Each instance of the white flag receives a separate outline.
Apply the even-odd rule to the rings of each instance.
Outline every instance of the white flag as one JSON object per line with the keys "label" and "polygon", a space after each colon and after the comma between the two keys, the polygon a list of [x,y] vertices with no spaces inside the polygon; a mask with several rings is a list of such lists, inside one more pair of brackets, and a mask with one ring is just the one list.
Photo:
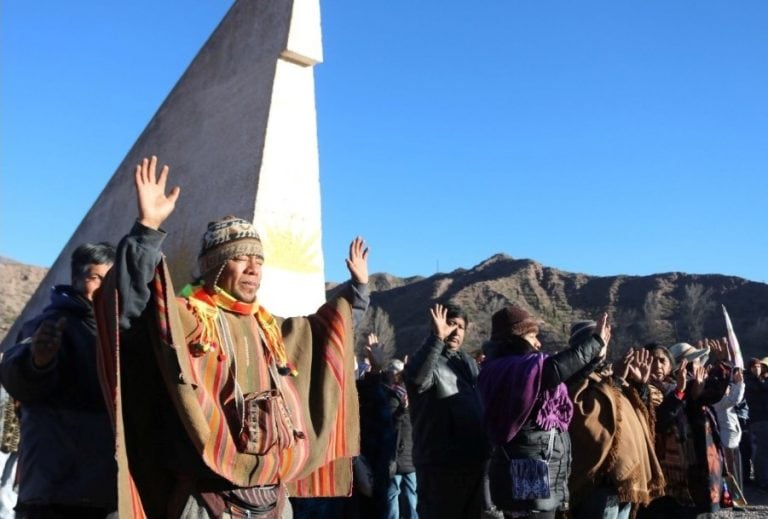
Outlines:
{"label": "white flag", "polygon": [[725,306],[722,304],[722,308],[726,324],[728,341],[734,355],[734,366],[741,369],[744,369],[744,362],[739,343],[733,328],[731,320]]}

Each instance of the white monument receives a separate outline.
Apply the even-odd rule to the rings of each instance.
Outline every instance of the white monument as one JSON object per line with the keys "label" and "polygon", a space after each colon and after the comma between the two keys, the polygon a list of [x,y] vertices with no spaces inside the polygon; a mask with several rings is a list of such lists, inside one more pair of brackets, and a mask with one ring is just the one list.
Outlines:
{"label": "white monument", "polygon": [[109,241],[116,243],[130,228],[136,216],[132,169],[144,156],[157,155],[161,164],[171,165],[171,185],[180,185],[183,191],[176,209],[165,225],[168,235],[164,245],[177,290],[193,278],[201,236],[208,222],[230,214],[255,221],[265,246],[264,279],[258,298],[273,314],[285,316],[311,313],[325,300],[324,287],[319,174],[313,67],[322,60],[319,0],[237,0],[167,97],[71,237],[47,275],[4,341],[3,347],[13,343],[21,323],[39,313],[48,302],[50,286],[69,282],[70,254],[82,242]]}

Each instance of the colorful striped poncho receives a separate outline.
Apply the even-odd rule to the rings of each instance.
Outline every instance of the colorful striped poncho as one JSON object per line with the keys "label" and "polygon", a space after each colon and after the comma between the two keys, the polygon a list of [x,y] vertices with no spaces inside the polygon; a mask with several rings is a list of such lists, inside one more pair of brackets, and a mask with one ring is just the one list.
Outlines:
{"label": "colorful striped poncho", "polygon": [[[276,321],[281,330],[288,362],[299,375],[282,377],[283,394],[297,426],[305,436],[288,449],[272,449],[263,455],[246,454],[238,448],[239,424],[232,421],[235,379],[257,391],[267,384],[269,376],[253,355],[245,360],[236,353],[238,340],[247,342],[248,332],[231,332],[236,347],[228,354],[222,346],[202,355],[197,343],[202,325],[188,300],[176,299],[164,260],[158,267],[153,285],[153,299],[141,319],[128,331],[119,333],[117,295],[108,277],[96,304],[100,335],[99,372],[115,427],[118,468],[118,497],[120,517],[163,517],[182,479],[211,473],[217,483],[239,487],[287,483],[291,495],[300,497],[349,495],[351,491],[351,458],[359,452],[359,412],[354,378],[351,305],[343,296],[324,304],[315,315]],[[169,468],[167,439],[162,438],[169,421],[180,425],[178,444],[186,447],[188,466]],[[237,369],[248,374],[247,381],[243,375],[235,376]],[[237,327],[237,317],[226,316]],[[247,372],[246,364],[254,366]]]}

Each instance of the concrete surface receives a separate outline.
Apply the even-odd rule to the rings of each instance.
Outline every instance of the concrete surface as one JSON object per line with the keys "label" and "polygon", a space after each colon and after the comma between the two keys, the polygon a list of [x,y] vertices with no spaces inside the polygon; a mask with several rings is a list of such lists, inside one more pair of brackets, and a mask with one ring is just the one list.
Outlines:
{"label": "concrete surface", "polygon": [[171,166],[171,184],[182,186],[182,194],[175,212],[163,227],[169,232],[164,247],[178,289],[192,279],[201,236],[207,223],[231,213],[248,219],[256,218],[267,252],[261,301],[274,313],[283,316],[311,313],[324,299],[323,256],[321,248],[320,195],[314,96],[313,65],[323,59],[320,38],[319,0],[237,0],[177,83],[117,169],[60,254],[3,343],[3,350],[15,336],[21,323],[37,314],[47,304],[51,285],[69,282],[69,254],[82,242],[109,241],[116,243],[130,228],[136,217],[132,168],[144,157],[154,154]]}

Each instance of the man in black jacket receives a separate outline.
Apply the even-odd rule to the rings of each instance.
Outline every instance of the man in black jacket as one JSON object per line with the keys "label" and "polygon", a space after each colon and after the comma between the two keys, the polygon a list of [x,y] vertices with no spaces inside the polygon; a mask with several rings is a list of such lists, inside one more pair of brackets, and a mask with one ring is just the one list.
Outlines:
{"label": "man in black jacket", "polygon": [[29,519],[44,519],[56,517],[101,518],[116,509],[116,465],[114,455],[114,437],[97,376],[96,365],[97,330],[91,299],[114,262],[115,248],[108,244],[82,244],[74,251],[71,262],[72,285],[59,285],[53,288],[50,304],[41,315],[24,325],[16,344],[6,352],[0,364],[0,380],[12,397],[21,402],[21,435],[19,469],[20,478],[17,516]]}
{"label": "man in black jacket", "polygon": [[750,360],[749,371],[745,377],[745,397],[749,407],[749,429],[753,439],[752,459],[756,484],[764,490],[768,490],[768,378],[765,374],[767,367],[764,361],[755,358]]}
{"label": "man in black jacket", "polygon": [[410,405],[413,428],[413,461],[416,468],[418,488],[418,511],[421,519],[477,518],[481,516],[484,502],[483,493],[484,466],[489,457],[490,447],[483,428],[481,406],[476,386],[479,369],[473,358],[461,350],[468,322],[466,314],[457,306],[436,304],[430,311],[432,319],[432,333],[405,366],[404,377]]}

